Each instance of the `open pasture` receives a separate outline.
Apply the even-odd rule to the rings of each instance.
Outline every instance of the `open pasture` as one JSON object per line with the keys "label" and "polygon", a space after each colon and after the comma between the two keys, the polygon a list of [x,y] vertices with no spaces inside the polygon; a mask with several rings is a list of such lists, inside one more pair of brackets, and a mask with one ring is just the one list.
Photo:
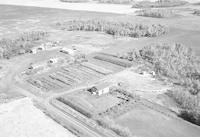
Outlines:
{"label": "open pasture", "polygon": [[[167,116],[157,111],[155,111],[141,104],[135,104],[132,110],[125,114],[120,116],[115,119],[116,123],[122,125],[120,126],[127,127],[135,136],[150,137],[154,136],[165,137],[173,136],[180,137],[198,137],[200,132],[199,128],[180,120],[175,119]],[[167,113],[168,112],[164,113],[167,114]]]}
{"label": "open pasture", "polygon": [[119,103],[122,100],[116,97],[111,95],[112,94],[107,94],[102,96],[98,96],[90,95],[92,94],[87,91],[81,90],[79,91],[71,94],[67,94],[61,98],[65,99],[63,100],[67,100],[74,104],[76,106],[81,108],[89,113],[94,116],[98,114],[103,112]]}

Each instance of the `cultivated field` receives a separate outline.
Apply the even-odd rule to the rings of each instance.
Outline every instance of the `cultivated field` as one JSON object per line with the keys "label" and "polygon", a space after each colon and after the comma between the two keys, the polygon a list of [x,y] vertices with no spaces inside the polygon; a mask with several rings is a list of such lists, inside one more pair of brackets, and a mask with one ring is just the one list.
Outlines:
{"label": "cultivated field", "polygon": [[60,89],[68,90],[79,85],[87,84],[89,82],[95,81],[110,73],[111,71],[107,70],[103,68],[97,67],[101,69],[96,70],[94,64],[92,67],[88,65],[74,64],[75,65],[64,66],[52,71],[46,72],[45,73],[41,75],[41,74],[34,76],[29,76],[24,79],[25,81],[36,88],[48,93],[49,92],[51,91],[58,92],[60,91]]}
{"label": "cultivated field", "polygon": [[[42,66],[36,66],[37,62],[35,63],[36,68],[30,69],[25,69],[19,77],[23,80],[22,85],[25,86],[26,84],[24,83],[26,83],[31,87],[34,89],[30,90],[34,93],[39,94],[43,94],[58,93],[62,91],[62,92],[76,87],[94,82],[106,76],[115,72],[121,71],[123,69],[127,67],[131,67],[131,63],[128,62],[124,60],[117,59],[116,57],[112,57],[109,55],[99,53],[95,55],[93,56],[95,57],[91,57],[87,58],[88,62],[71,62],[73,57],[66,57],[60,64],[58,63],[53,64],[49,66],[47,63],[47,66],[44,60],[39,64],[43,63]],[[109,60],[105,60],[99,59],[100,55],[101,55],[101,57],[106,59],[109,58]]]}

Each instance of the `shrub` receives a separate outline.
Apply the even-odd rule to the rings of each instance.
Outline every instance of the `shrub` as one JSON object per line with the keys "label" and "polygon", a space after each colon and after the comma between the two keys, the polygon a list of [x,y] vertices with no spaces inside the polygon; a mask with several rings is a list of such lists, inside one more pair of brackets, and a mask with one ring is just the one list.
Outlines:
{"label": "shrub", "polygon": [[112,63],[116,65],[118,65],[124,67],[130,67],[133,65],[129,62],[127,62],[123,60],[113,57],[104,55],[98,55],[94,57],[96,59],[108,62]]}
{"label": "shrub", "polygon": [[169,17],[173,16],[173,14],[172,10],[166,9],[144,9],[136,12],[138,16],[153,17],[158,18],[162,18]]}
{"label": "shrub", "polygon": [[19,54],[22,54],[28,52],[28,51],[32,45],[33,43],[34,42],[42,39],[47,36],[48,33],[44,31],[34,31],[30,32],[27,32],[23,33],[15,39],[1,39],[0,42],[0,57],[3,58],[9,58],[13,56],[15,56]]}
{"label": "shrub", "polygon": [[165,45],[159,45],[146,47],[141,50],[140,53],[141,58],[146,61],[153,65],[152,66],[152,67],[155,72],[160,75],[165,76],[172,79],[177,82],[188,90],[192,94],[198,94],[200,90],[200,84],[199,80],[196,76],[200,75],[200,63],[191,48],[183,47],[185,46],[178,44],[176,44],[171,46]]}
{"label": "shrub", "polygon": [[75,104],[70,101],[67,100],[61,97],[59,97],[58,100],[63,103],[69,106],[78,112],[84,115],[89,118],[93,117],[92,116],[91,114],[82,108]]}
{"label": "shrub", "polygon": [[[195,82],[195,75],[196,75],[200,74],[200,63],[191,48],[188,48],[180,44],[175,44],[171,46],[166,44],[156,44],[158,45],[148,46],[145,47],[139,51],[139,58],[151,64],[154,71],[158,74],[174,79],[179,80],[179,81],[183,86],[190,78],[191,82]],[[187,83],[186,86],[188,85]]]}
{"label": "shrub", "polygon": [[172,7],[181,6],[187,4],[188,2],[181,0],[161,0],[153,2],[149,1],[144,1],[146,0],[135,3],[132,7],[135,8],[157,8],[168,7]]}
{"label": "shrub", "polygon": [[179,89],[173,90],[168,92],[168,95],[171,97],[179,104],[182,109],[196,109],[194,108],[198,107],[199,103],[199,101],[198,97],[193,95],[187,90],[182,88],[183,89]]}
{"label": "shrub", "polygon": [[[183,45],[179,44],[170,45],[166,44],[158,44],[156,45],[147,46],[138,51],[134,50],[128,52],[130,53],[126,55],[128,56],[132,56],[133,60],[143,63],[146,68],[146,64],[160,76],[163,77],[163,76],[176,83],[177,84],[179,84],[179,88],[169,92],[169,96],[173,98],[180,106],[184,111],[180,113],[185,117],[188,115],[195,115],[192,117],[196,117],[197,113],[195,111],[198,106],[199,108],[200,102],[200,63],[199,59],[195,55],[191,48],[185,47]],[[199,111],[197,115],[200,115]],[[196,118],[197,119],[200,117]]]}
{"label": "shrub", "polygon": [[199,6],[200,4],[200,2],[197,2],[192,4],[195,5]]}
{"label": "shrub", "polygon": [[200,10],[196,10],[192,13],[195,15],[200,16]]}
{"label": "shrub", "polygon": [[78,3],[87,2],[90,0],[59,0],[62,2],[74,3]]}
{"label": "shrub", "polygon": [[99,31],[104,32],[111,35],[125,36],[134,37],[154,37],[162,35],[167,33],[167,29],[165,26],[158,24],[159,25],[152,24],[154,25],[133,24],[129,22],[115,22],[103,20],[97,20],[93,19],[91,20],[75,20],[62,23],[58,23],[56,24],[62,28],[62,29],[70,31]]}
{"label": "shrub", "polygon": [[106,3],[119,4],[130,4],[134,2],[134,0],[96,0],[101,3]]}
{"label": "shrub", "polygon": [[200,126],[200,111],[197,109],[193,110],[185,110],[181,111],[181,113],[179,114],[179,118],[180,117],[186,120],[199,126]]}
{"label": "shrub", "polygon": [[99,125],[103,127],[104,128],[110,129],[111,130],[117,134],[118,135],[122,137],[132,137],[132,134],[128,128],[125,128],[115,123],[112,119],[108,117],[103,117],[105,118],[95,118],[95,119],[98,124]]}

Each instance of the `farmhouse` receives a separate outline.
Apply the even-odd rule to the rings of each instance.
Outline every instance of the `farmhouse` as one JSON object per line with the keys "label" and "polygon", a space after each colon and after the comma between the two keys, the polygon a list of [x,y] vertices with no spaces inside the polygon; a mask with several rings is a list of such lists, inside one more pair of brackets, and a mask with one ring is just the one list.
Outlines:
{"label": "farmhouse", "polygon": [[45,61],[41,61],[43,62],[31,63],[28,69],[32,69],[31,70],[45,67],[47,64]]}
{"label": "farmhouse", "polygon": [[60,52],[71,55],[75,55],[75,51],[72,49],[67,48],[63,47],[64,48],[60,49]]}
{"label": "farmhouse", "polygon": [[45,47],[42,43],[42,45],[35,47],[33,47],[30,51],[30,53],[35,54],[39,51],[41,51],[45,50]]}
{"label": "farmhouse", "polygon": [[55,57],[50,59],[49,59],[48,63],[51,64],[56,63],[61,59],[59,57]]}
{"label": "farmhouse", "polygon": [[62,60],[64,60],[64,58],[62,57],[53,57],[49,59],[48,64],[52,64],[57,63]]}
{"label": "farmhouse", "polygon": [[87,92],[88,90],[91,94],[95,95],[99,95],[99,96],[104,94],[109,93],[111,87],[113,87],[113,84],[106,82],[107,83],[102,83],[100,84],[87,89]]}
{"label": "farmhouse", "polygon": [[149,71],[143,71],[138,74],[140,74],[144,76],[151,77],[151,76],[155,76],[156,75],[155,71],[147,72]]}

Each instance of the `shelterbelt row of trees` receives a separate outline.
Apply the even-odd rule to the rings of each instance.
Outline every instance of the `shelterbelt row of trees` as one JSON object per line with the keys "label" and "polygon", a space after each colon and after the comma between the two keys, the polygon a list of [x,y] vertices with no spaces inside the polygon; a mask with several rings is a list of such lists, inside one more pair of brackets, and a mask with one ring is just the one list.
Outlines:
{"label": "shelterbelt row of trees", "polygon": [[[138,1],[132,0],[91,0],[99,3],[119,4],[129,4],[133,5],[134,8],[141,8],[152,7],[156,8],[163,7],[172,7],[184,5],[188,3],[189,2],[187,2],[183,0],[158,0],[154,2],[149,1],[145,0],[137,2]],[[74,3],[91,2],[90,0],[59,0],[62,2]]]}
{"label": "shelterbelt row of trees", "polygon": [[180,44],[176,44],[172,45],[161,43],[163,44],[158,44],[147,46],[138,51],[134,49],[122,55],[118,55],[118,57],[132,61],[137,61],[144,65],[145,68],[149,68],[150,70],[154,70],[158,76],[166,78],[170,81],[176,85],[174,90],[169,91],[169,96],[173,98],[179,105],[183,111],[180,114],[180,116],[196,124],[200,125],[200,109],[199,111],[200,103],[200,59],[195,54],[192,49],[187,47]]}
{"label": "shelterbelt row of trees", "polygon": [[188,2],[184,0],[164,0],[148,1],[145,0],[141,1],[134,3],[132,7],[135,8],[160,8],[173,7],[186,5]]}
{"label": "shelterbelt row of trees", "polygon": [[69,31],[97,31],[104,32],[111,35],[124,36],[132,37],[136,38],[143,37],[154,37],[166,34],[168,31],[167,27],[163,25],[159,24],[150,24],[152,25],[139,24],[128,22],[119,22],[104,20],[95,19],[91,19],[89,20],[74,20],[68,21],[61,23],[57,23],[57,27],[58,25],[61,29]]}
{"label": "shelterbelt row of trees", "polygon": [[20,55],[18,54],[23,54],[27,52],[29,52],[30,48],[34,46],[34,42],[36,42],[42,39],[48,35],[49,34],[45,31],[32,31],[30,32],[25,32],[21,34],[16,38],[14,39],[4,38],[0,40],[0,58],[9,58],[13,56]]}
{"label": "shelterbelt row of trees", "polygon": [[163,18],[175,16],[175,12],[174,14],[173,10],[169,9],[153,9],[149,8],[151,9],[147,8],[149,9],[143,9],[136,12],[137,15],[140,16],[148,17],[159,18]]}

